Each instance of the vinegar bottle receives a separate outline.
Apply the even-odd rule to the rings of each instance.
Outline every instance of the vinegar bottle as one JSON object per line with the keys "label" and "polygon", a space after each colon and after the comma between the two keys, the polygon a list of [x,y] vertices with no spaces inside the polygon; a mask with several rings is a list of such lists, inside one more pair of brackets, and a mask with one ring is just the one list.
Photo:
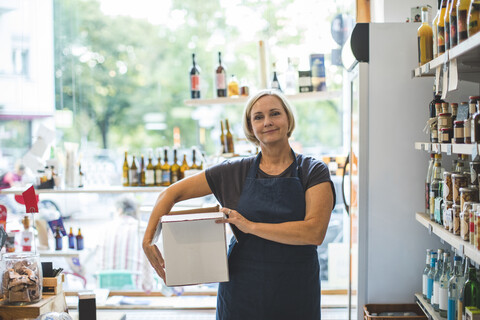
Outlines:
{"label": "vinegar bottle", "polygon": [[174,161],[171,167],[171,182],[172,184],[178,181],[180,177],[179,178],[180,172],[180,167],[178,163],[177,153],[177,149],[175,149],[173,150],[174,156]]}
{"label": "vinegar bottle", "polygon": [[467,21],[468,23],[468,37],[470,37],[477,33],[480,29],[480,0],[471,0],[468,15]]}
{"label": "vinegar bottle", "polygon": [[164,163],[162,166],[162,186],[169,186],[171,183],[171,177],[170,166],[168,162],[168,150],[166,147],[164,150]]}
{"label": "vinegar bottle", "polygon": [[452,2],[449,14],[450,27],[449,34],[450,45],[448,46],[451,48],[455,47],[458,43],[457,24],[458,24],[457,20],[457,9],[458,1],[456,0],[452,0]]}
{"label": "vinegar bottle", "polygon": [[468,12],[470,5],[470,0],[458,0],[457,3],[457,33],[458,43],[462,42],[468,38]]}
{"label": "vinegar bottle", "polygon": [[[192,164],[190,168],[191,169],[200,169],[198,165],[196,163],[196,151],[194,148],[192,151]],[[222,127],[223,129],[223,124]]]}
{"label": "vinegar bottle", "polygon": [[442,0],[441,6],[440,13],[437,26],[437,39],[438,51],[438,55],[445,53],[445,20],[444,20],[447,4],[447,0]]}
{"label": "vinegar bottle", "polygon": [[185,176],[185,171],[189,170],[189,168],[186,157],[186,154],[184,154],[183,157],[182,165],[180,167],[179,176],[179,180],[183,179]]}
{"label": "vinegar bottle", "polygon": [[215,82],[217,97],[226,97],[227,95],[227,89],[226,85],[227,83],[226,74],[226,70],[224,66],[222,66],[221,53],[222,52],[218,52],[218,63],[219,63],[215,73]]}
{"label": "vinegar bottle", "polygon": [[230,153],[234,153],[234,149],[233,136],[231,132],[230,131],[228,119],[225,120],[226,124],[226,128],[227,132],[226,137],[226,142],[227,152]]}
{"label": "vinegar bottle", "polygon": [[419,64],[422,65],[432,60],[433,58],[433,34],[432,29],[428,23],[428,12],[426,7],[422,7],[422,25],[418,28],[417,32],[418,42],[418,54]]}
{"label": "vinegar bottle", "polygon": [[200,94],[200,70],[198,66],[196,64],[195,57],[195,53],[193,53],[192,56],[192,66],[190,72],[190,84],[191,98],[194,99],[199,99],[201,95]]}
{"label": "vinegar bottle", "polygon": [[145,186],[146,184],[146,170],[145,165],[144,156],[142,153],[141,157],[140,168],[140,172],[139,185],[141,186]]}
{"label": "vinegar bottle", "polygon": [[129,168],[127,156],[127,151],[125,151],[125,156],[123,166],[123,174],[122,178],[123,180],[122,182],[123,186],[129,186]]}

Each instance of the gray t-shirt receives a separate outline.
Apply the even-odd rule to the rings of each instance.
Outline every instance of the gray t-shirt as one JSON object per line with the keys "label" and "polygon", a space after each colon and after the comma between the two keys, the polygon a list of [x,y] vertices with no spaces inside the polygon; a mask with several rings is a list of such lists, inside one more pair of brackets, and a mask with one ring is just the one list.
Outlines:
{"label": "gray t-shirt", "polygon": [[[206,178],[212,192],[222,207],[236,209],[238,204],[249,169],[254,164],[255,156],[232,160],[227,160],[219,164],[213,166],[206,169]],[[302,184],[305,191],[311,187],[324,182],[330,182],[334,199],[333,203],[335,207],[335,189],[327,166],[325,163],[314,158],[297,154],[297,162],[300,169],[299,176]],[[275,176],[268,175],[259,169],[256,177],[258,178],[290,177],[293,165],[293,163],[283,172],[279,175]]]}

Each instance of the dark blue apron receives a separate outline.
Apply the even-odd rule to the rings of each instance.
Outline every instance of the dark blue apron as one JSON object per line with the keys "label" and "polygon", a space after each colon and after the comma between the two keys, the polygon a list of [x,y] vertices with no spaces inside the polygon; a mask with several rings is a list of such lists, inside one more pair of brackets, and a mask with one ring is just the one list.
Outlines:
{"label": "dark blue apron", "polygon": [[[219,284],[217,303],[217,320],[224,320],[274,320],[291,319],[320,320],[320,291],[319,268],[316,245],[288,245],[263,239],[253,235],[243,233],[236,229],[238,244],[233,238],[228,251],[230,281]],[[236,210],[249,220],[254,222],[275,223],[305,220],[305,192],[299,177],[299,170],[294,152],[294,159],[291,177],[258,179],[257,174],[261,157],[259,153],[250,169]]]}

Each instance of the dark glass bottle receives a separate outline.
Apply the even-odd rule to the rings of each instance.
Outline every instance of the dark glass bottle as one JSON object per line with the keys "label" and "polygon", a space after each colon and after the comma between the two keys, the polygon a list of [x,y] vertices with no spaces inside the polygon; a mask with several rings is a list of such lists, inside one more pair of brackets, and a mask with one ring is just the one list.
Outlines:
{"label": "dark glass bottle", "polygon": [[215,78],[215,83],[217,95],[217,97],[226,97],[227,95],[227,87],[226,70],[224,66],[222,64],[221,56],[221,52],[218,52],[218,63],[219,63],[216,69]]}
{"label": "dark glass bottle", "polygon": [[192,57],[192,67],[190,71],[190,84],[191,98],[194,99],[198,99],[201,97],[200,90],[200,70],[198,66],[197,67],[195,59],[195,55],[193,52]]}
{"label": "dark glass bottle", "polygon": [[63,244],[62,240],[63,238],[61,234],[60,229],[59,227],[56,227],[55,240],[55,250],[57,250],[58,251],[63,249]]}
{"label": "dark glass bottle", "polygon": [[477,278],[476,272],[476,268],[470,265],[468,268],[468,272],[466,276],[466,281],[463,288],[463,308],[471,306],[480,307],[480,283]]}
{"label": "dark glass bottle", "polygon": [[230,130],[228,119],[225,120],[226,126],[226,146],[227,150],[225,150],[229,153],[234,153],[234,147],[233,136]]}
{"label": "dark glass bottle", "polygon": [[278,80],[277,75],[275,68],[275,62],[273,65],[273,78],[271,84],[271,88],[274,89],[281,91],[282,91],[280,84]]}
{"label": "dark glass bottle", "polygon": [[76,238],[77,250],[83,250],[84,248],[84,240],[83,236],[81,232],[81,230],[79,227],[78,232]]}
{"label": "dark glass bottle", "polygon": [[68,244],[70,249],[74,249],[75,247],[75,237],[73,233],[73,229],[71,226],[70,229],[68,236]]}
{"label": "dark glass bottle", "polygon": [[142,153],[141,157],[140,168],[140,174],[139,185],[141,186],[145,186],[146,184],[146,170],[144,156]]}
{"label": "dark glass bottle", "polygon": [[226,143],[225,145],[225,140],[224,127],[222,119],[220,122],[221,126],[220,140],[221,142],[221,151],[222,153],[226,153],[227,152]]}

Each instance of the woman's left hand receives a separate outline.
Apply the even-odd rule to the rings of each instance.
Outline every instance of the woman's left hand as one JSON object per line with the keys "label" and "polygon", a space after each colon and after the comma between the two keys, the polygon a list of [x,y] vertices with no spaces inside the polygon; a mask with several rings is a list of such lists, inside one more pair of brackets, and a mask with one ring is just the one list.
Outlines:
{"label": "woman's left hand", "polygon": [[220,211],[224,213],[226,215],[226,219],[220,219],[215,221],[218,223],[229,223],[234,225],[241,231],[245,233],[251,233],[252,228],[254,224],[254,223],[248,220],[241,215],[241,214],[234,210],[225,207],[220,210]]}

